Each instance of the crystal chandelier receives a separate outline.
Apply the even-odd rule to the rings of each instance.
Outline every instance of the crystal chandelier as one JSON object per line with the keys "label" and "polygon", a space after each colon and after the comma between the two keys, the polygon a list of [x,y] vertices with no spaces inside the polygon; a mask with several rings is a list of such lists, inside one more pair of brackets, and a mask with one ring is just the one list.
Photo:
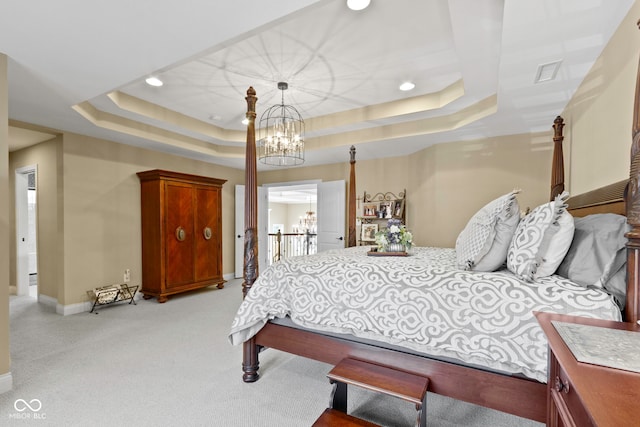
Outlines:
{"label": "crystal chandelier", "polygon": [[304,161],[304,122],[297,109],[292,106],[284,104],[284,91],[288,89],[288,84],[284,82],[278,82],[278,89],[282,91],[282,103],[271,107],[262,114],[259,124],[258,157],[261,162],[271,165],[281,166],[301,165]]}
{"label": "crystal chandelier", "polygon": [[304,217],[300,217],[299,224],[299,229],[302,234],[308,232],[311,234],[315,234],[317,229],[317,219],[314,212],[309,209]]}

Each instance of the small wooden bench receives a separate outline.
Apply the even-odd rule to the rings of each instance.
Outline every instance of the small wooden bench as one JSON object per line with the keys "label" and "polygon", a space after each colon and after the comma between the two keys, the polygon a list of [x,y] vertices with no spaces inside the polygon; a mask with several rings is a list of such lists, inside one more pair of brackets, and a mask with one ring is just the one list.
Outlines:
{"label": "small wooden bench", "polygon": [[331,408],[346,414],[347,410],[347,385],[351,384],[372,391],[382,393],[414,403],[418,414],[416,427],[426,427],[426,396],[430,378],[389,367],[350,358],[346,358],[339,362],[327,375],[334,387],[331,402]]}
{"label": "small wooden bench", "polygon": [[369,422],[349,415],[343,412],[328,408],[323,413],[314,423],[312,427],[380,427],[377,425]]}

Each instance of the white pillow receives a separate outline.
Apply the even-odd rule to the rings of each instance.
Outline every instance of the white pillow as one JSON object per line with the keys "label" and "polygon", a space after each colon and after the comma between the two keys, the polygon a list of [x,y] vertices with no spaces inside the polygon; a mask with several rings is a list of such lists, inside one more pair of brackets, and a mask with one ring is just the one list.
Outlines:
{"label": "white pillow", "polygon": [[508,248],[519,221],[519,207],[516,197],[519,190],[515,190],[490,202],[477,212],[469,221],[456,240],[456,259],[458,267],[465,270],[484,271],[493,271],[501,267],[505,262]]}
{"label": "white pillow", "polygon": [[508,250],[507,261],[508,269],[526,281],[532,281],[538,278],[551,275],[555,272],[565,256],[572,242],[574,231],[574,223],[572,215],[567,211],[565,202],[569,195],[566,191],[552,201],[537,207],[519,223]]}

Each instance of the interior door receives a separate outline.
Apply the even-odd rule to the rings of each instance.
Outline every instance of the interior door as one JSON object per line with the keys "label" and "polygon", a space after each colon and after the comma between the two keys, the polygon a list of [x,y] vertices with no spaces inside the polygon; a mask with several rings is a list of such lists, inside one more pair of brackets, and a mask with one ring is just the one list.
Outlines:
{"label": "interior door", "polygon": [[166,246],[165,260],[166,264],[165,279],[167,288],[193,283],[194,279],[194,213],[193,208],[194,198],[192,186],[179,183],[166,182],[166,191]]}
{"label": "interior door", "polygon": [[221,268],[218,255],[221,251],[220,220],[220,206],[218,202],[220,198],[220,189],[208,187],[196,187],[195,193],[196,197],[194,237],[196,254],[195,261],[195,281],[197,282],[221,278]]}
{"label": "interior door", "polygon": [[[244,234],[245,230],[244,223],[244,205],[245,185],[236,185],[235,192],[235,234],[236,238],[235,251],[235,278],[243,278],[244,256]],[[267,188],[262,187],[258,187],[258,242],[259,272],[263,270],[269,265],[268,260],[268,193]]]}
{"label": "interior door", "polygon": [[331,249],[344,248],[346,244],[345,234],[346,222],[346,183],[343,179],[338,181],[322,182],[317,184],[317,217],[318,251],[319,252]]}

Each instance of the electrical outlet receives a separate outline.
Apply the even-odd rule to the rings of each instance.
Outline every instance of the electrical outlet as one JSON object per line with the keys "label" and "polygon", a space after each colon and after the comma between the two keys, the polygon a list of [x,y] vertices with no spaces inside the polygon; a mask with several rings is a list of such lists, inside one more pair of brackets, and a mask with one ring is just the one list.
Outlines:
{"label": "electrical outlet", "polygon": [[124,274],[124,282],[127,283],[130,281],[130,269],[125,269]]}

